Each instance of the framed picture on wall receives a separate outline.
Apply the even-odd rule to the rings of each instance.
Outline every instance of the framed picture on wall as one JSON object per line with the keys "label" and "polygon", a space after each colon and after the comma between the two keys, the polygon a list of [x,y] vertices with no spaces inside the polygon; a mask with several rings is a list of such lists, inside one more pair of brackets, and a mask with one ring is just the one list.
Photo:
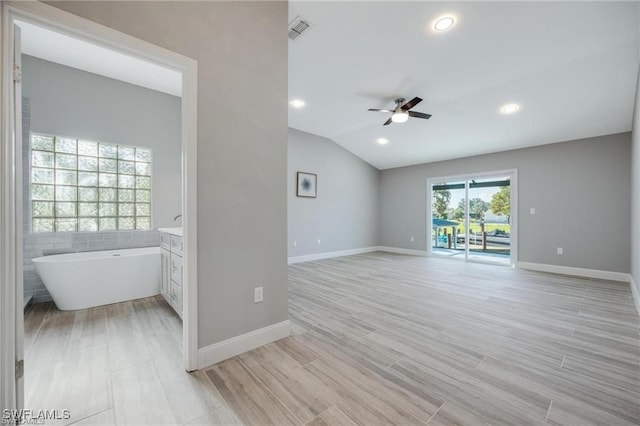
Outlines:
{"label": "framed picture on wall", "polygon": [[317,194],[317,175],[315,174],[303,172],[297,172],[297,196],[300,197],[316,198]]}

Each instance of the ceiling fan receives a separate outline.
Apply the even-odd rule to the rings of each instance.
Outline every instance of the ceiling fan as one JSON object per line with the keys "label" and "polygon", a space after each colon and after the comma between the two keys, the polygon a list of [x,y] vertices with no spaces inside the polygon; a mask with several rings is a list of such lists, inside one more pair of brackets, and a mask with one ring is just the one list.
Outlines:
{"label": "ceiling fan", "polygon": [[403,105],[406,99],[402,98],[395,99],[396,105],[394,110],[386,109],[368,109],[368,111],[375,111],[392,113],[391,117],[382,125],[388,125],[393,122],[396,123],[403,123],[407,121],[409,117],[429,119],[432,115],[419,112],[411,111],[410,110],[423,100],[418,97],[414,97],[412,100]]}

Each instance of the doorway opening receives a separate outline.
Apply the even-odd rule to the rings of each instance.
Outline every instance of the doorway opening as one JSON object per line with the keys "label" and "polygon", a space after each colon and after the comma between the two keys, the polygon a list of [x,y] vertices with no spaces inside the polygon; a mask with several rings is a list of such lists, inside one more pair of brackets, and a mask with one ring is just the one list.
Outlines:
{"label": "doorway opening", "polygon": [[[198,369],[197,322],[197,155],[196,148],[197,112],[197,62],[191,59],[44,4],[36,2],[2,4],[3,59],[2,64],[2,150],[0,154],[0,179],[2,183],[0,219],[2,280],[0,306],[3,320],[0,328],[3,350],[0,356],[3,408],[24,408],[24,370],[31,374],[33,365],[24,361],[25,349],[33,346],[36,336],[25,335],[24,303],[43,301],[60,289],[55,285],[39,288],[25,282],[25,260],[39,255],[25,243],[44,242],[40,255],[99,250],[110,260],[139,255],[131,264],[148,263],[150,273],[158,277],[157,290],[139,290],[123,301],[149,296],[137,306],[120,305],[111,299],[113,287],[100,285],[86,294],[87,308],[78,308],[76,297],[56,300],[58,315],[45,328],[44,339],[61,336],[46,332],[70,321],[68,330],[60,333],[63,338],[87,338],[91,341],[75,341],[101,353],[110,328],[118,340],[109,352],[117,355],[108,361],[116,370],[154,349],[145,341],[143,350],[134,349],[138,342],[124,318],[139,307],[140,328],[162,326],[152,319],[177,307],[166,305],[160,293],[161,261],[158,227],[167,227],[172,234],[180,224],[180,277],[173,279],[181,285],[180,304],[183,310],[167,320],[166,326],[174,326],[177,338],[170,342],[180,351],[175,363],[177,371]],[[42,56],[32,50],[27,60],[31,71],[47,69],[46,76],[72,74],[94,81],[105,96],[96,98],[95,110],[76,108],[75,131],[54,127],[63,121],[53,113],[45,120],[47,108],[38,102],[47,97],[43,87],[38,88],[38,95],[23,104],[24,71],[21,26],[30,30],[30,37],[37,32],[53,33],[77,43],[72,49],[46,44],[44,52],[53,52],[57,48],[72,62],[76,53],[82,56],[77,63],[93,62],[80,45],[100,50],[92,64],[114,64],[114,58],[122,58],[121,66],[112,66],[111,71],[124,69],[126,63],[141,65],[147,72],[139,83]],[[136,90],[147,90],[152,98],[166,97],[161,83],[163,72],[179,76],[166,90],[179,90],[173,106],[176,122],[172,135],[173,147],[154,145],[139,134],[128,137],[87,135],[88,114],[102,114],[104,106],[114,94],[109,88],[130,86]],[[81,92],[79,80],[70,81],[66,98],[69,102]],[[131,121],[144,120],[145,107],[129,113]],[[90,301],[98,292],[107,297],[103,306]],[[95,267],[86,269],[98,281],[105,277]],[[46,320],[50,308],[28,319]],[[104,132],[117,131],[118,122],[103,127]],[[76,328],[78,319],[96,326]],[[78,374],[68,378],[82,381],[84,372],[76,368]],[[49,358],[44,354],[32,358],[46,363]],[[122,101],[120,112],[133,106]],[[146,86],[142,81],[160,83],[155,87]],[[35,79],[31,73],[31,83],[42,83],[43,79]],[[157,198],[173,188],[171,196]],[[121,250],[129,253],[109,253],[109,249]],[[74,269],[70,275],[79,275],[81,269]],[[172,167],[162,163],[173,159]],[[125,282],[118,277],[112,283]],[[128,350],[129,360],[122,357]],[[176,173],[165,176],[168,170]]]}
{"label": "doorway opening", "polygon": [[430,255],[471,261],[509,265],[515,265],[516,239],[515,213],[516,185],[516,170],[508,171],[429,179],[428,184],[428,250]]}

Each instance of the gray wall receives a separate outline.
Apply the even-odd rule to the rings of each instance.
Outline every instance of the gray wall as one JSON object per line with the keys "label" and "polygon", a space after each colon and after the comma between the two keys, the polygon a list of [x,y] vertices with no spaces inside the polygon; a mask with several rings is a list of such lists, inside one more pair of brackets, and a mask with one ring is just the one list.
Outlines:
{"label": "gray wall", "polygon": [[[380,203],[381,245],[421,250],[426,250],[426,214],[427,178],[512,169],[518,169],[518,191],[519,261],[621,272],[630,272],[630,190],[629,186],[630,164],[630,133],[624,133],[466,158],[381,171]],[[564,247],[564,255],[556,255],[556,247]],[[531,207],[537,208],[535,216],[528,213]],[[411,235],[416,237],[414,243],[408,242]]]}
{"label": "gray wall", "polygon": [[[334,142],[325,138],[289,128],[288,143],[288,246],[289,257],[375,246],[378,239],[378,197],[379,171]],[[318,175],[318,186],[317,199],[296,197],[297,171],[314,173]],[[297,247],[293,247],[293,241],[297,241]],[[317,239],[321,239],[321,245],[317,244]]]}
{"label": "gray wall", "polygon": [[[199,343],[201,347],[287,319],[287,197],[287,40],[288,2],[144,2],[68,2],[56,1],[49,4],[168,49],[198,60],[198,217]],[[253,288],[259,285],[264,286],[264,303],[253,304]]]}
{"label": "gray wall", "polygon": [[154,227],[174,226],[173,218],[181,212],[181,98],[28,56],[24,54],[22,59],[23,75],[23,96],[29,98],[31,107],[31,131],[119,144],[152,148],[152,223]]}
{"label": "gray wall", "polygon": [[632,148],[631,161],[632,165],[631,174],[631,236],[631,273],[636,289],[636,295],[640,296],[640,197],[640,71],[639,69],[636,91],[636,97],[633,115],[632,136]]}

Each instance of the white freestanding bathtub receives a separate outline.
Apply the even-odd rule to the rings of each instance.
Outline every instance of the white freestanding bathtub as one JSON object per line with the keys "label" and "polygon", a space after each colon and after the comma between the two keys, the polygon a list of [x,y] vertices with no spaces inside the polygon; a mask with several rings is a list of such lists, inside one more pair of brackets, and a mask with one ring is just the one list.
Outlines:
{"label": "white freestanding bathtub", "polygon": [[32,259],[37,271],[59,310],[75,310],[152,296],[160,293],[161,281],[161,256],[159,247],[142,248],[62,254],[41,257]]}

